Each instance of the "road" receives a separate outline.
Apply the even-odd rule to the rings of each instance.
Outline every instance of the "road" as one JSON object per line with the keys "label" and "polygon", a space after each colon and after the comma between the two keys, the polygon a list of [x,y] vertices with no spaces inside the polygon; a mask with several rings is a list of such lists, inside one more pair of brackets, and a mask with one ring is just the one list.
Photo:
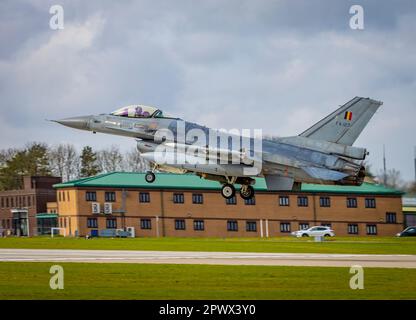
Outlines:
{"label": "road", "polygon": [[50,249],[46,250],[40,249],[0,249],[0,261],[31,262],[79,262],[102,263],[147,263],[170,264],[200,264],[223,265],[254,265],[277,266],[318,266],[349,267],[353,265],[359,265],[363,267],[415,268],[416,268],[416,255],[375,255],[353,254],[318,254],[296,253],[254,253],[232,252],[154,251],[132,251],[110,250],[62,250]]}

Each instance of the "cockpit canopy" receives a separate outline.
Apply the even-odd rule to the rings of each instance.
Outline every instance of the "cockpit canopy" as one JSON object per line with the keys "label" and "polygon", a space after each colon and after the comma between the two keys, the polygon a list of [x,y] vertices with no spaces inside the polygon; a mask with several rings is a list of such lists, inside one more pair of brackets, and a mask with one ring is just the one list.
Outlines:
{"label": "cockpit canopy", "polygon": [[170,116],[164,115],[162,111],[159,109],[155,107],[140,105],[129,105],[131,106],[126,106],[116,110],[116,111],[112,112],[111,115],[124,117],[135,118],[160,118],[169,117],[170,119]]}

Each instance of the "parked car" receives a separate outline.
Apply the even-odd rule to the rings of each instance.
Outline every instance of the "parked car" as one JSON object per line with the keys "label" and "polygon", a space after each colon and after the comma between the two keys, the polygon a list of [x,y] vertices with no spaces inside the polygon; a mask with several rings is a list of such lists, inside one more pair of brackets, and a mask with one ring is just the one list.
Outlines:
{"label": "parked car", "polygon": [[294,236],[299,237],[319,236],[331,237],[335,236],[335,234],[333,230],[329,227],[323,226],[315,226],[308,229],[301,230],[290,233]]}
{"label": "parked car", "polygon": [[409,226],[401,232],[396,234],[396,236],[401,237],[416,236],[416,226]]}

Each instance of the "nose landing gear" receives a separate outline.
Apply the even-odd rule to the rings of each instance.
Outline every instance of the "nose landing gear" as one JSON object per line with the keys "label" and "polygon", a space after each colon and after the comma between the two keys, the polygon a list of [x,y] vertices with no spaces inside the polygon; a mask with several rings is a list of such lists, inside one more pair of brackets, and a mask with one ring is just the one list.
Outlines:
{"label": "nose landing gear", "polygon": [[146,172],[145,177],[146,182],[151,183],[153,183],[154,182],[156,178],[155,174],[151,171],[147,171],[149,172]]}

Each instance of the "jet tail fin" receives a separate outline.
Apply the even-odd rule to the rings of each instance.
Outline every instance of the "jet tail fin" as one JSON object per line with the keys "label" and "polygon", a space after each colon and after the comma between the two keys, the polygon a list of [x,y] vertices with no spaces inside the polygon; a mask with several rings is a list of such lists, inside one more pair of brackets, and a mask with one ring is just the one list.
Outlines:
{"label": "jet tail fin", "polygon": [[304,137],[347,145],[352,145],[361,133],[374,114],[383,103],[369,98],[355,97],[335,111],[299,135]]}

